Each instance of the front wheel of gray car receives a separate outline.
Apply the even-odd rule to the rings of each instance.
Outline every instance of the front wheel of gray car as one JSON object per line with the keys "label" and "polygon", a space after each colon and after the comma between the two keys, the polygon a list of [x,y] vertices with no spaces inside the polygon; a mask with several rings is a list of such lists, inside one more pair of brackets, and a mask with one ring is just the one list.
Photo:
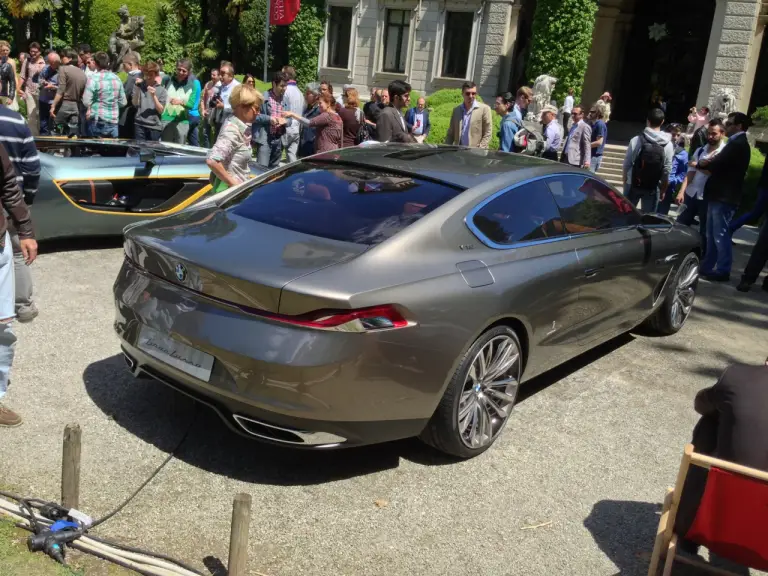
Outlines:
{"label": "front wheel of gray car", "polygon": [[489,448],[502,432],[515,403],[523,366],[522,348],[518,337],[514,330],[506,326],[498,326],[489,330],[478,338],[463,357],[434,414],[422,435],[424,441],[441,451],[462,458],[470,458],[480,454]]}
{"label": "front wheel of gray car", "polygon": [[679,267],[672,282],[667,285],[664,301],[652,316],[648,318],[644,324],[645,328],[657,335],[672,335],[679,331],[685,323],[691,312],[695,298],[698,284],[698,277],[699,259],[695,253],[689,253]]}

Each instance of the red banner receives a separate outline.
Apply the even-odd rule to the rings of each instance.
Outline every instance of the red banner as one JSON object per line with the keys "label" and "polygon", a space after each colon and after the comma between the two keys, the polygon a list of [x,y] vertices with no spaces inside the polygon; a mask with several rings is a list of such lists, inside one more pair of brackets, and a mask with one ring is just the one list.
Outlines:
{"label": "red banner", "polygon": [[270,0],[270,25],[281,26],[289,25],[294,21],[300,9],[300,0]]}

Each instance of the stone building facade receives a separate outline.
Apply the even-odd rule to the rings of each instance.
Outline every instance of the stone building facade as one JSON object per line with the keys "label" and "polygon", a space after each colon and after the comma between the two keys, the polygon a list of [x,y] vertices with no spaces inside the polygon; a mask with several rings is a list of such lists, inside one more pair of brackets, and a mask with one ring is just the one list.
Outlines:
{"label": "stone building facade", "polygon": [[[442,88],[458,88],[466,80],[475,81],[484,99],[511,88],[512,68],[520,69],[521,44],[530,44],[519,37],[521,7],[535,8],[535,0],[328,0],[328,24],[320,48],[319,77],[330,80],[335,86],[354,85],[365,98],[373,86],[381,87],[396,79],[407,80],[419,93],[428,94]],[[734,91],[740,110],[748,107],[758,63],[768,12],[768,0],[699,0],[713,4],[714,13],[706,49],[698,94],[687,94],[701,106],[720,88],[727,87]],[[626,56],[632,49],[628,42],[639,3],[654,0],[601,0],[593,36],[593,46],[583,88],[583,101],[593,101],[606,89],[615,89],[626,63]]]}

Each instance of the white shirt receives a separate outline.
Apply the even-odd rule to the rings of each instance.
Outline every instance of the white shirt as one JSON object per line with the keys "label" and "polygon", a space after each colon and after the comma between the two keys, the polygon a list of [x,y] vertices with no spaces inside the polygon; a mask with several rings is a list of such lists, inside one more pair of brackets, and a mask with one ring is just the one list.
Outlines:
{"label": "white shirt", "polygon": [[[692,167],[688,167],[688,174],[695,173],[686,189],[686,196],[695,197],[700,200],[703,199],[704,189],[709,176],[702,171]],[[726,144],[722,139],[716,150],[710,150],[710,144],[706,145],[695,152],[692,161],[697,162],[701,159],[709,160],[721,152]]]}
{"label": "white shirt", "polygon": [[416,111],[414,115],[414,127],[413,134],[418,135],[423,134],[424,126],[424,116],[423,112]]}
{"label": "white shirt", "polygon": [[233,89],[241,83],[238,80],[234,79],[227,85],[222,84],[220,88],[220,96],[222,101],[224,105],[224,110],[232,110],[230,103],[230,99]]}
{"label": "white shirt", "polygon": [[571,113],[574,106],[574,97],[570,95],[568,95],[565,99],[563,108],[563,112],[566,113],[570,114]]}

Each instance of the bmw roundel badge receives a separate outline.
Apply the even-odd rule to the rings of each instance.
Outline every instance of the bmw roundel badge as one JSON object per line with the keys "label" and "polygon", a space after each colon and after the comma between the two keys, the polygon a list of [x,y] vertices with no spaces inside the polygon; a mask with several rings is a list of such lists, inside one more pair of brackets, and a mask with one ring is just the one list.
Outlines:
{"label": "bmw roundel badge", "polygon": [[178,263],[175,267],[175,274],[178,280],[181,282],[185,281],[187,277],[187,271],[184,265],[180,263]]}

